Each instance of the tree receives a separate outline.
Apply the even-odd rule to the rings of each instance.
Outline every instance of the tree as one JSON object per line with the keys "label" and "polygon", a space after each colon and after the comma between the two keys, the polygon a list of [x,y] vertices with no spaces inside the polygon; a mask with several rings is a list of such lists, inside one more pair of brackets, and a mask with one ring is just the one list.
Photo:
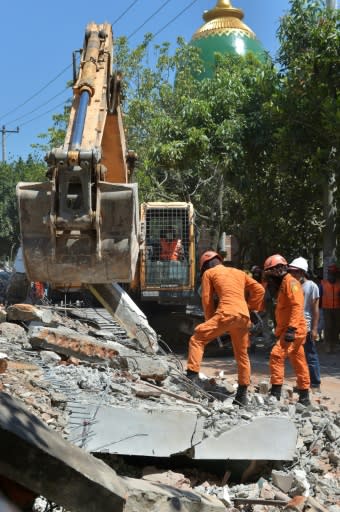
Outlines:
{"label": "tree", "polygon": [[262,262],[274,227],[267,231],[261,229],[264,220],[271,218],[269,205],[265,204],[259,209],[265,186],[272,192],[276,178],[275,172],[270,173],[273,147],[272,110],[271,99],[278,86],[277,74],[270,61],[262,65],[253,57],[216,56],[216,72],[213,78],[202,80],[195,79],[201,66],[197,50],[180,41],[175,56],[169,57],[166,45],[159,48],[160,56],[153,72],[139,65],[134,68],[138,70],[138,86],[128,90],[125,108],[129,141],[134,140],[139,157],[139,166],[137,177],[144,199],[182,200],[194,202],[199,224],[203,222],[211,228],[211,247],[216,247],[220,233],[225,230],[237,237],[240,244],[240,262],[250,259]]}
{"label": "tree", "polygon": [[0,257],[11,256],[14,249],[18,247],[20,243],[20,234],[18,208],[16,194],[16,186],[19,181],[34,182],[43,180],[46,170],[45,164],[38,158],[31,155],[25,161],[20,158],[16,161],[9,163],[0,163],[0,184],[1,196],[0,203]]}
{"label": "tree", "polygon": [[278,103],[281,120],[281,128],[277,134],[281,166],[298,189],[309,197],[310,204],[305,213],[305,218],[312,216],[314,227],[310,233],[317,232],[323,235],[323,249],[325,263],[336,258],[336,239],[339,234],[336,222],[337,218],[337,203],[340,199],[336,189],[339,182],[340,99],[339,92],[340,75],[339,60],[340,39],[339,34],[340,11],[323,8],[325,3],[320,0],[291,0],[291,7],[289,12],[283,19],[278,33],[280,42],[279,58],[283,85]]}

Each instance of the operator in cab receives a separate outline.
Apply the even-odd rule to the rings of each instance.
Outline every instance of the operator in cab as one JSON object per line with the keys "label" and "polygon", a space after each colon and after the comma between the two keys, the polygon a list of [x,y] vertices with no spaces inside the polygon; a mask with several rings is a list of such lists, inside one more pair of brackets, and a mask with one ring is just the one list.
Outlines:
{"label": "operator in cab", "polygon": [[177,235],[176,228],[170,226],[166,229],[162,230],[160,234],[160,261],[178,261],[183,260],[184,256],[184,252],[182,243],[181,239]]}

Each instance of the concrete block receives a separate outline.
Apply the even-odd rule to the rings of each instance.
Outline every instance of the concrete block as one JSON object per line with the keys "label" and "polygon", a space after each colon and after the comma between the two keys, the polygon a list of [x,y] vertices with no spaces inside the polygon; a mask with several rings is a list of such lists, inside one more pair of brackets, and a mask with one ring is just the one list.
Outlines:
{"label": "concrete block", "polygon": [[[86,450],[93,452],[101,452],[118,453],[124,455],[151,456],[160,457],[169,457],[174,454],[186,451],[203,439],[203,418],[198,418],[196,414],[183,411],[159,409],[137,409],[103,406],[96,408],[96,422],[90,427]],[[93,417],[94,411],[89,411],[89,418]]]}
{"label": "concrete block", "polygon": [[113,368],[123,368],[135,373],[139,374],[142,379],[153,379],[159,382],[163,381],[168,376],[169,370],[166,358],[161,359],[160,357],[143,355],[132,350],[119,343],[113,342],[109,342],[103,343],[91,336],[79,334],[71,329],[60,327],[56,328],[35,326],[29,332],[29,340],[33,348],[55,351],[68,357],[75,357],[81,360],[92,362],[100,362],[104,360]]}
{"label": "concrete block", "polygon": [[293,483],[294,477],[293,473],[286,473],[282,471],[278,471],[274,470],[272,472],[272,481],[275,486],[285,493],[289,493]]}
{"label": "concrete block", "polygon": [[8,307],[7,310],[7,319],[10,321],[40,321],[46,324],[52,323],[52,311],[49,309],[41,309],[31,304],[15,304]]}
{"label": "concrete block", "polygon": [[293,423],[289,418],[271,416],[269,417],[255,417],[251,423],[247,423],[236,426],[216,437],[209,437],[205,439],[195,447],[195,459],[212,459],[219,460],[223,459],[244,460],[292,460],[295,452],[297,436],[297,432]]}
{"label": "concrete block", "polygon": [[27,410],[19,401],[15,400],[5,393],[0,393],[0,442],[1,446],[0,473],[10,479],[62,506],[75,512],[100,512],[124,511],[126,488],[121,478],[110,468],[102,462],[64,440],[59,434],[47,428],[45,424]]}

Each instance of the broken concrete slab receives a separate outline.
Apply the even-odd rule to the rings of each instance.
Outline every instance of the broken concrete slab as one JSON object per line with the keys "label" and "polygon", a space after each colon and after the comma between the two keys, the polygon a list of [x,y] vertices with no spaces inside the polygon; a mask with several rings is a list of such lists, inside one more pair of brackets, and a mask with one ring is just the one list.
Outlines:
{"label": "broken concrete slab", "polygon": [[5,393],[0,393],[0,436],[1,448],[0,473],[56,503],[77,512],[117,511],[123,511],[126,497],[126,488],[122,481],[113,470],[102,462],[64,440],[61,436],[46,427],[43,422],[29,412],[19,401],[15,400]]}
{"label": "broken concrete slab", "polygon": [[117,453],[123,455],[129,455],[163,457],[169,457],[174,454],[186,451],[203,439],[203,418],[198,418],[197,414],[183,411],[159,409],[137,409],[100,406],[94,411],[89,411],[89,418],[95,417],[95,422],[90,427],[85,447],[89,452],[96,452]]}
{"label": "broken concrete slab", "polygon": [[202,495],[193,491],[177,489],[167,485],[157,485],[141,480],[120,477],[105,463],[67,442],[57,433],[49,429],[36,417],[27,411],[20,402],[1,392],[0,397],[0,437],[1,449],[0,474],[16,482],[58,504],[75,512],[145,512],[173,512],[178,509],[187,512],[223,512],[224,506],[217,498]]}
{"label": "broken concrete slab", "polygon": [[93,337],[87,335],[79,334],[71,329],[61,327],[55,328],[34,326],[29,332],[29,340],[33,348],[37,348],[47,350],[51,350],[69,357],[73,357],[90,362],[101,362],[106,361],[112,368],[122,368],[138,374],[143,379],[153,379],[159,382],[163,381],[168,375],[169,371],[169,367],[166,359],[159,356],[148,356],[130,349],[119,343],[113,342],[102,342]]}
{"label": "broken concrete slab", "polygon": [[289,418],[276,416],[269,416],[265,417],[255,417],[251,422],[238,425],[223,433],[217,437],[208,437],[195,446],[195,459],[214,459],[219,460],[223,459],[244,460],[292,460],[295,452],[297,436],[297,430],[293,423]]}
{"label": "broken concrete slab", "polygon": [[105,308],[112,316],[126,331],[131,338],[137,340],[141,349],[150,354],[155,353],[159,350],[157,335],[153,328],[149,324],[145,315],[135,303],[124,289],[117,283],[103,284],[89,285],[89,288],[96,298],[102,303]]}
{"label": "broken concrete slab", "polygon": [[39,308],[31,304],[25,304],[15,304],[7,308],[7,319],[10,321],[24,321],[22,322],[31,321],[40,321],[44,323],[44,324],[48,324],[52,322],[53,315],[50,309]]}
{"label": "broken concrete slab", "polygon": [[255,418],[251,421],[230,429],[215,437],[204,437],[204,418],[195,413],[182,410],[156,409],[134,409],[102,405],[93,410],[89,408],[87,417],[96,419],[87,432],[87,440],[84,437],[86,449],[92,452],[103,452],[142,456],[165,457],[189,451],[191,457],[198,460],[291,460],[295,452],[297,434],[295,426],[290,419],[283,417],[263,417]]}

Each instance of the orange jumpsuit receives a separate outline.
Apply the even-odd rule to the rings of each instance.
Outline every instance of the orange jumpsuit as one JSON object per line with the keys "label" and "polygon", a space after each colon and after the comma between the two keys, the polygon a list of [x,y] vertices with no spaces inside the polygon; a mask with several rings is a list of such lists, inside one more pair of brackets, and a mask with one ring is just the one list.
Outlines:
{"label": "orange jumpsuit", "polygon": [[[248,353],[250,320],[249,315],[249,310],[258,310],[261,306],[264,294],[264,289],[262,285],[242,271],[234,268],[225,267],[221,264],[205,271],[202,280],[202,304],[206,321],[197,326],[189,342],[189,350],[187,368],[192,371],[199,372],[205,346],[219,336],[227,332],[230,334],[235,358],[238,366],[238,385],[250,385],[250,363]],[[214,302],[214,294],[220,300],[216,309]]]}
{"label": "orange jumpsuit", "polygon": [[[310,378],[303,345],[305,341],[307,333],[307,328],[304,313],[304,298],[302,286],[292,275],[286,274],[282,281],[278,294],[275,312],[276,326],[275,334],[277,338],[277,342],[271,352],[270,359],[271,383],[275,385],[282,385],[284,378],[284,371],[285,359],[288,357],[295,371],[298,389],[302,390],[309,389],[310,385]],[[296,328],[294,342],[288,342],[284,341],[285,332],[289,326]]]}
{"label": "orange jumpsuit", "polygon": [[169,261],[177,261],[180,259],[181,249],[182,249],[181,240],[177,239],[170,241],[168,241],[164,239],[160,239],[161,251],[160,258],[163,262],[164,260]]}

